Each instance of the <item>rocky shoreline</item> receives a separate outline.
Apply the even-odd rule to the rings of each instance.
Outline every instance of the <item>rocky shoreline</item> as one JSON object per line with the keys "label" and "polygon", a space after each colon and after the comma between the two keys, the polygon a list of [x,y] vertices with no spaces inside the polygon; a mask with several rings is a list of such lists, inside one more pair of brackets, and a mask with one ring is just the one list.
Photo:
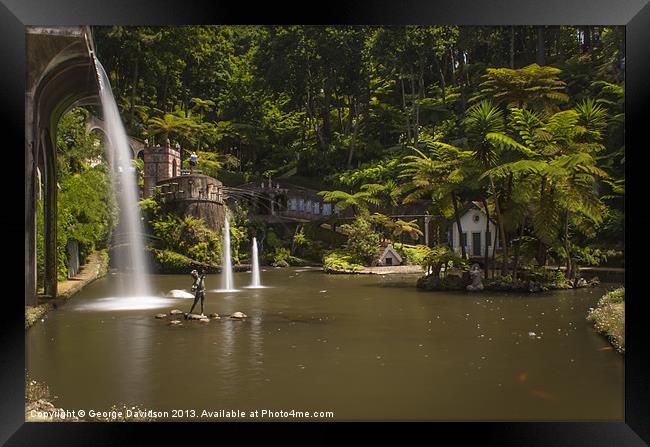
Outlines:
{"label": "rocky shoreline", "polygon": [[586,319],[594,325],[595,330],[604,336],[620,354],[625,354],[625,291],[624,287],[609,292],[601,297],[596,308],[590,309]]}
{"label": "rocky shoreline", "polygon": [[422,273],[423,271],[422,267],[418,265],[402,265],[398,266],[365,267],[358,269],[330,269],[324,272],[330,274],[334,274],[375,275],[404,274],[411,274]]}
{"label": "rocky shoreline", "polygon": [[[601,283],[597,277],[595,277],[588,281],[582,278],[578,280],[575,284],[567,280],[559,281],[551,281],[535,278],[529,278],[513,280],[508,278],[494,278],[482,279],[482,287],[471,292],[512,292],[537,293],[552,290],[573,289],[577,288],[592,287]],[[444,277],[430,275],[419,278],[416,284],[417,289],[429,291],[465,291],[473,283],[468,274],[460,276],[452,275]]]}

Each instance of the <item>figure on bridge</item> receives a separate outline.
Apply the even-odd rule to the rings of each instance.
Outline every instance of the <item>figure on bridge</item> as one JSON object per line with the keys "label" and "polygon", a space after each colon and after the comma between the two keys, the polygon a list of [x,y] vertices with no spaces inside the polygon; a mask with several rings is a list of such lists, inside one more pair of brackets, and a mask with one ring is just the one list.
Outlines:
{"label": "figure on bridge", "polygon": [[198,154],[197,156],[196,152],[192,152],[192,153],[190,156],[190,162],[189,160],[190,168],[190,172],[193,172],[193,169],[196,167],[198,159]]}

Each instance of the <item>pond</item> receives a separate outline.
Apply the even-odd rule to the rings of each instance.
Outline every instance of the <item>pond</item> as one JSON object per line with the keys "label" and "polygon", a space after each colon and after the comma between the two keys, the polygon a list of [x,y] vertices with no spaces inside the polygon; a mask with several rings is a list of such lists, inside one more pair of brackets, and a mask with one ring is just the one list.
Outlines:
{"label": "pond", "polygon": [[[217,410],[332,411],[337,420],[408,420],[600,420],[623,419],[624,361],[584,318],[588,310],[609,287],[561,291],[531,295],[418,291],[414,286],[418,275],[327,275],[314,268],[267,269],[261,273],[264,289],[242,289],[235,293],[213,293],[220,286],[220,275],[208,275],[205,312],[226,315],[239,311],[248,315],[247,320],[213,319],[207,324],[189,320],[175,327],[153,315],[176,308],[188,311],[193,299],[108,298],[117,294],[117,278],[110,275],[94,282],[26,333],[27,368],[32,378],[46,382],[57,397],[54,404],[65,409],[107,410],[114,404],[138,405],[148,410]],[[161,296],[172,289],[189,289],[190,275],[151,275],[152,286]],[[250,273],[234,273],[235,286],[241,287],[250,281]]]}

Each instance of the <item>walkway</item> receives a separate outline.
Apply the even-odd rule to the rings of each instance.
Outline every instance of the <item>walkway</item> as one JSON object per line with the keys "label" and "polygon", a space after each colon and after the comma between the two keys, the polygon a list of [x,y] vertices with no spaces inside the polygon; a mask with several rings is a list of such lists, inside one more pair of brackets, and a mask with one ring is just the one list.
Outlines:
{"label": "walkway", "polygon": [[88,261],[81,267],[79,272],[75,277],[58,283],[57,290],[57,295],[55,299],[41,295],[39,295],[39,304],[35,306],[25,306],[25,329],[30,327],[44,316],[47,312],[56,307],[96,279],[106,274],[108,261],[106,254],[103,250],[102,252],[95,252],[89,256]]}
{"label": "walkway", "polygon": [[88,284],[106,273],[107,266],[104,252],[94,252],[88,257],[88,261],[80,268],[80,272],[74,277],[65,281],[59,283],[57,287],[58,291],[56,299],[67,299],[79,291]]}

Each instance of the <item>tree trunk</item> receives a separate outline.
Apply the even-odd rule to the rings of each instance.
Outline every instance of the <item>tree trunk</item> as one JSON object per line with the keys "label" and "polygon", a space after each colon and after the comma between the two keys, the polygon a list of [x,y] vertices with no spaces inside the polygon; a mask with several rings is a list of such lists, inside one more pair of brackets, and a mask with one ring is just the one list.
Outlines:
{"label": "tree trunk", "polygon": [[497,240],[498,230],[494,232],[493,244],[492,261],[492,265],[493,269],[492,270],[492,277],[495,278],[496,274],[496,252]]}
{"label": "tree trunk", "polygon": [[140,59],[136,58],[135,62],[133,79],[130,104],[130,129],[134,129],[135,125],[134,121],[135,109],[135,98],[137,91],[138,78],[139,74],[138,75],[139,69],[139,60]]}
{"label": "tree trunk", "polygon": [[413,138],[413,144],[417,144],[419,137],[419,106],[415,98],[415,75],[411,66],[410,75],[411,95],[412,109],[412,113],[414,117]]}
{"label": "tree trunk", "polygon": [[355,112],[355,118],[352,124],[352,137],[350,146],[349,151],[347,163],[347,169],[351,169],[352,165],[352,161],[354,153],[356,142],[358,132],[359,122],[356,105],[356,98],[355,100],[355,104],[354,108]]}
{"label": "tree trunk", "polygon": [[407,139],[409,143],[412,141],[411,138],[410,115],[407,109],[405,97],[405,94],[404,81],[402,77],[400,77],[401,88],[402,98],[403,111],[405,115],[406,121]]}
{"label": "tree trunk", "polygon": [[488,236],[490,225],[490,219],[488,205],[487,200],[483,198],[482,202],[485,209],[486,219],[486,224],[485,241],[484,246],[485,250],[484,255],[484,262],[485,278],[489,277],[488,276],[489,268],[489,241]]}
{"label": "tree trunk", "polygon": [[564,242],[564,246],[566,254],[566,275],[567,279],[571,280],[572,272],[572,264],[570,248],[569,243],[569,213],[568,209],[565,213],[565,221]]}
{"label": "tree trunk", "polygon": [[416,133],[415,131],[416,141],[414,142],[419,143],[420,111],[420,104],[421,100],[425,98],[425,89],[423,69],[422,67],[423,63],[421,62],[419,77],[418,82],[418,100],[415,111],[416,113]]}
{"label": "tree trunk", "polygon": [[511,32],[510,37],[510,69],[514,69],[515,65],[514,61],[515,57],[515,28],[516,27],[512,26],[510,28]]}
{"label": "tree trunk", "polygon": [[449,52],[451,71],[451,83],[453,87],[456,87],[457,83],[456,76],[456,71],[455,62],[454,51],[451,47],[449,51]]}
{"label": "tree trunk", "polygon": [[491,185],[493,192],[495,204],[495,210],[500,233],[502,250],[503,260],[502,274],[507,274],[508,270],[508,259],[507,240],[503,223],[501,215],[500,207],[497,193],[492,176],[489,176],[490,185]]}
{"label": "tree trunk", "polygon": [[467,98],[466,95],[466,90],[468,86],[467,79],[465,73],[465,55],[464,51],[461,51],[460,66],[460,74],[459,78],[461,99],[461,109],[464,110],[466,109]]}
{"label": "tree trunk", "polygon": [[537,26],[537,64],[541,66],[545,66],[545,55],[546,51],[545,44],[545,26]]}
{"label": "tree trunk", "polygon": [[[538,242],[537,261],[540,266],[544,267],[546,263],[546,244],[540,239]],[[541,181],[540,196],[540,207],[544,206],[543,205],[543,201],[545,194],[545,189],[547,181],[546,176],[543,176]]]}
{"label": "tree trunk", "polygon": [[323,135],[323,143],[327,146],[331,140],[330,112],[331,94],[330,84],[326,79],[324,86],[324,95],[323,102],[324,106],[322,114],[323,123],[322,127]]}
{"label": "tree trunk", "polygon": [[[460,219],[458,212],[459,211],[458,206],[456,194],[452,192],[452,201],[454,209],[454,215],[459,235],[459,244],[461,248],[462,258],[467,259],[465,247],[463,243],[462,236],[463,232],[462,231],[462,227]],[[453,236],[453,231],[452,234]]]}
{"label": "tree trunk", "polygon": [[520,229],[517,241],[515,248],[514,258],[513,273],[513,279],[516,280],[517,278],[518,271],[519,255],[521,243],[521,240],[523,236],[525,224],[525,218],[524,221],[520,227]]}

